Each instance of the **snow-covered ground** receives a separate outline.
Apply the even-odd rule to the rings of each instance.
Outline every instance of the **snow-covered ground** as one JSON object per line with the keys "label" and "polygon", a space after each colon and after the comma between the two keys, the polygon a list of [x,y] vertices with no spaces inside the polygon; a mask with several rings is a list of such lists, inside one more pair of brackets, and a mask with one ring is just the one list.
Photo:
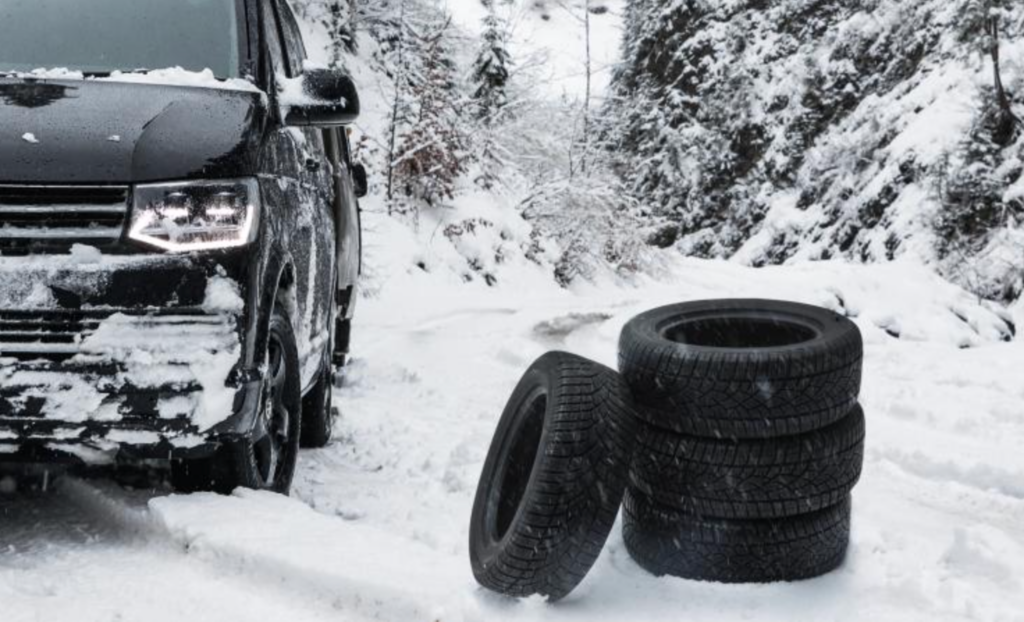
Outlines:
{"label": "snow-covered ground", "polygon": [[[356,351],[346,387],[336,394],[344,412],[337,440],[326,449],[303,454],[293,498],[241,491],[230,497],[170,495],[167,491],[129,491],[110,482],[65,480],[49,493],[9,492],[13,481],[2,482],[0,498],[0,621],[58,621],[349,620],[480,622],[499,620],[983,620],[1019,622],[1024,619],[1024,352],[1021,341],[1002,342],[1006,321],[918,266],[813,264],[756,270],[725,263],[666,258],[660,276],[626,285],[601,284],[565,292],[528,264],[508,267],[498,288],[463,284],[458,275],[440,270],[428,275],[397,255],[373,275],[379,293],[357,311]],[[484,592],[473,583],[467,553],[468,518],[479,471],[504,402],[525,367],[545,350],[564,349],[614,364],[618,330],[633,313],[671,301],[734,296],[789,298],[846,310],[860,324],[867,345],[863,401],[870,425],[864,479],[856,490],[851,555],[838,573],[798,584],[727,586],[650,577],[628,558],[617,529],[591,575],[569,599],[554,606],[537,599],[514,603]],[[398,233],[371,222],[377,237]],[[1024,327],[1024,305],[1014,319]]]}

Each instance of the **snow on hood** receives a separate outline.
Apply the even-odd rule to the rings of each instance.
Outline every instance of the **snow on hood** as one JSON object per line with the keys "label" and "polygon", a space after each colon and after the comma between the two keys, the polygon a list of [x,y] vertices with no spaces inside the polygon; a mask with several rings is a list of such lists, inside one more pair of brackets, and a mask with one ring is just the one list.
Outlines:
{"label": "snow on hood", "polygon": [[99,78],[97,80],[129,83],[227,89],[258,93],[262,92],[257,86],[248,80],[235,78],[224,80],[216,78],[211,70],[207,69],[200,72],[190,71],[177,67],[166,69],[156,70],[143,73],[129,73],[115,72],[106,78]]}
{"label": "snow on hood", "polygon": [[84,73],[63,68],[41,68],[28,72],[16,72],[14,77],[43,80],[93,80],[101,82],[112,82],[222,89],[259,93],[263,93],[253,82],[241,78],[220,79],[215,76],[212,70],[193,71],[177,67],[140,72],[128,72],[116,71],[105,77],[86,77]]}

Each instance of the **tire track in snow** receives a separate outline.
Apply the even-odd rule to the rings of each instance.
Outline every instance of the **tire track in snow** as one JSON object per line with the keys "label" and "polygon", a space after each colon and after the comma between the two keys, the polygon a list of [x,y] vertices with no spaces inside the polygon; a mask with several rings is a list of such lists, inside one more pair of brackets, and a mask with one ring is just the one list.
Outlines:
{"label": "tire track in snow", "polygon": [[131,534],[95,511],[73,492],[67,492],[77,484],[69,484],[67,480],[59,480],[46,491],[19,492],[0,496],[0,565],[33,563],[41,556],[105,543],[120,544],[131,539]]}
{"label": "tire track in snow", "polygon": [[920,509],[955,518],[958,524],[966,525],[985,524],[1000,529],[1018,539],[1024,544],[1024,504],[1021,499],[990,489],[958,481],[948,480],[917,473],[887,455],[887,451],[870,450],[861,484],[854,493],[855,499],[861,495],[884,496],[898,499]]}
{"label": "tire track in snow", "polygon": [[[70,479],[61,486],[61,494],[98,522],[107,522],[128,538],[137,538],[145,546],[168,547],[262,593],[268,590],[305,604],[318,603],[325,611],[342,612],[360,619],[416,620],[437,619],[443,612],[437,610],[435,594],[460,583],[434,569],[438,565],[427,549],[417,551],[415,545],[323,515],[293,499],[273,494],[240,490],[228,498],[211,494],[154,497],[141,506],[116,487]],[[400,546],[408,551],[409,563],[402,568],[374,563],[381,553]]]}
{"label": "tire track in snow", "polygon": [[95,522],[116,529],[122,539],[149,541],[159,540],[162,534],[160,526],[146,508],[144,502],[146,498],[141,496],[135,504],[130,503],[127,495],[118,498],[114,493],[114,483],[108,486],[73,478],[65,478],[58,483],[56,494],[60,495],[81,510]]}
{"label": "tire track in snow", "polygon": [[872,457],[877,460],[884,460],[891,463],[906,473],[940,484],[956,483],[984,493],[997,495],[1024,502],[1024,471],[1014,472],[987,464],[976,464],[968,466],[949,460],[937,460],[917,451],[909,453],[893,449],[872,450]]}
{"label": "tire track in snow", "polygon": [[275,583],[256,576],[228,573],[190,554],[171,538],[146,505],[153,493],[131,492],[108,482],[61,479],[50,492],[0,496],[0,618],[5,622],[40,620],[79,620],[83,622],[109,622],[113,620],[219,620],[225,622],[259,619],[280,619],[310,622],[338,620],[338,611],[311,599],[276,589]]}

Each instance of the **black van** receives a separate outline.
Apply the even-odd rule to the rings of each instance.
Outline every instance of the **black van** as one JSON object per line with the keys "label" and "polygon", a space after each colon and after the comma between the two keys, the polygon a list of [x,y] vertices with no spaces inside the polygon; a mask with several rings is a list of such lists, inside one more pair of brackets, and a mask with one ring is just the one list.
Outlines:
{"label": "black van", "polygon": [[300,446],[323,446],[331,436],[333,375],[345,361],[361,258],[358,200],[366,191],[366,171],[352,162],[346,128],[358,116],[360,99],[345,72],[309,67],[296,18],[284,0],[3,0],[0,4],[0,462],[166,461],[177,489],[229,491],[239,486],[288,492]]}

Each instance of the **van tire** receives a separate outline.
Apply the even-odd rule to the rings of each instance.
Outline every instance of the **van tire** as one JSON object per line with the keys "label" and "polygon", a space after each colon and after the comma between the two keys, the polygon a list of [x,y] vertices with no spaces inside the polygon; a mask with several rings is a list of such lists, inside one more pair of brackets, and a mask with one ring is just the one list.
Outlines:
{"label": "van tire", "polygon": [[302,424],[300,444],[302,448],[309,448],[316,449],[326,447],[332,439],[336,413],[333,404],[333,372],[331,363],[325,359],[316,384],[302,400]]}
{"label": "van tire", "polygon": [[[254,419],[252,431],[244,437],[225,441],[212,456],[200,459],[174,460],[171,465],[171,481],[174,488],[181,492],[213,492],[229,494],[239,487],[288,494],[297,464],[302,416],[298,350],[290,321],[280,308],[275,307],[268,328],[267,374],[263,382],[261,401]],[[265,410],[270,403],[272,413]]]}

